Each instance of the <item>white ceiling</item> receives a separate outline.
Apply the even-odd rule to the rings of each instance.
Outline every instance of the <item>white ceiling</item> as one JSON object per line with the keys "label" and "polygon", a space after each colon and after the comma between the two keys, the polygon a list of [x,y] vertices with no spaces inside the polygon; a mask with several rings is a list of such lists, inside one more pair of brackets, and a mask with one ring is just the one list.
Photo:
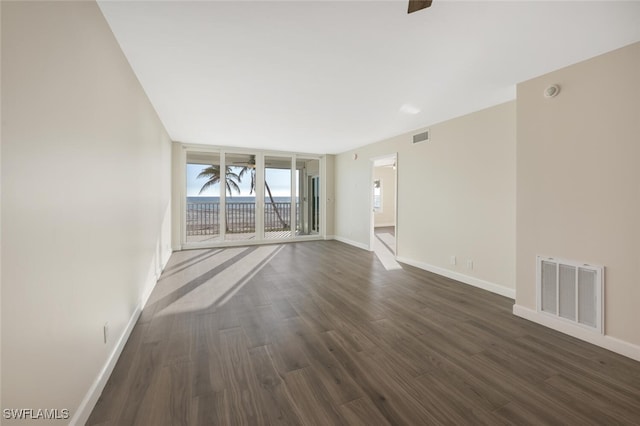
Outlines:
{"label": "white ceiling", "polygon": [[232,1],[149,1],[137,2],[99,1],[100,7],[139,79],[173,140],[180,142],[317,153],[338,153],[516,98],[514,84],[640,40],[640,1],[616,2],[572,1],[568,2],[506,1],[501,2],[434,0],[432,8],[406,15],[406,0],[381,1]]}

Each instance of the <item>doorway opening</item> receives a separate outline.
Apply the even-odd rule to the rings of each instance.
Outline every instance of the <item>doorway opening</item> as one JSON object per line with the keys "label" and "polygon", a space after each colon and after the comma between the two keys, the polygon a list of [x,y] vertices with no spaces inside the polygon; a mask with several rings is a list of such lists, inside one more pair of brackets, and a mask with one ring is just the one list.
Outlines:
{"label": "doorway opening", "polygon": [[401,267],[395,260],[397,253],[397,199],[397,153],[384,156],[373,158],[371,162],[371,189],[370,250],[375,252],[380,260],[387,269],[397,269]]}

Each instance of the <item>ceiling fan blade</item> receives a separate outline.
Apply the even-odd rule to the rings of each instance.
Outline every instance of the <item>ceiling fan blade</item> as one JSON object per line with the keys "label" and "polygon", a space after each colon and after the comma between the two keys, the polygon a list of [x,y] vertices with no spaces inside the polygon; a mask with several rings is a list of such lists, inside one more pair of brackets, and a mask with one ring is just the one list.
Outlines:
{"label": "ceiling fan blade", "polygon": [[417,0],[409,0],[408,10],[408,14],[430,7],[432,3],[432,0],[423,1]]}

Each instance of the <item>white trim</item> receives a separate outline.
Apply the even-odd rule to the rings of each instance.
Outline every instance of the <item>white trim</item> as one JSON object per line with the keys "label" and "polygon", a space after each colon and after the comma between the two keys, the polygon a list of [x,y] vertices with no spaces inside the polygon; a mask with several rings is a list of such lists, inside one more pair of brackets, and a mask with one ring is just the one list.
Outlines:
{"label": "white trim", "polygon": [[395,226],[395,222],[386,222],[382,223],[376,223],[374,227],[374,228],[383,227],[388,227]]}
{"label": "white trim", "polygon": [[332,239],[343,243],[348,244],[353,246],[367,251],[371,251],[368,245],[363,243],[358,242],[339,236],[332,236]]}
{"label": "white trim", "polygon": [[[105,387],[126,344],[134,327],[138,320],[151,294],[157,283],[157,279],[147,289],[143,291],[140,303],[135,309],[121,335],[103,367],[87,392],[69,423],[71,425],[84,425],[87,421]],[[165,259],[161,259],[162,264],[161,269],[164,270],[169,260],[169,256]]]}
{"label": "white trim", "polygon": [[562,321],[554,317],[542,314],[533,309],[528,308],[520,305],[514,304],[513,309],[513,314],[517,316],[550,328],[584,341],[606,349],[640,362],[640,346],[606,335],[602,335],[568,322]]}
{"label": "white trim", "polygon": [[[140,305],[140,310],[142,310],[146,304],[152,293],[159,279],[159,278],[152,282],[150,286],[149,284],[146,289],[143,290],[141,297]],[[166,264],[161,268],[163,272],[166,265]]]}
{"label": "white trim", "polygon": [[170,248],[168,248],[164,250],[163,256],[161,260],[162,264],[162,271],[163,271],[167,264],[170,258],[173,253],[173,250]]}
{"label": "white trim", "polygon": [[311,234],[279,239],[280,238],[264,239],[230,240],[223,241],[219,240],[212,242],[197,242],[185,243],[180,250],[210,249],[215,248],[241,247],[243,246],[270,245],[284,243],[292,243],[306,241],[315,241],[325,239],[332,239],[330,238],[324,238],[318,234]]}
{"label": "white trim", "polygon": [[118,341],[103,367],[89,389],[70,421],[69,425],[84,425],[87,421],[97,402],[109,378],[140,315],[142,311],[141,305],[137,306]]}
{"label": "white trim", "polygon": [[[234,242],[227,244],[225,240],[226,224],[226,214],[221,214],[219,223],[221,243],[216,243],[212,246],[207,244],[202,245],[187,241],[186,228],[186,213],[187,195],[186,168],[188,152],[197,153],[216,154],[220,155],[219,166],[223,171],[226,165],[228,154],[254,155],[256,163],[255,213],[256,217],[255,242],[239,245],[273,244],[272,240],[264,238],[265,168],[264,156],[269,156],[285,158],[291,158],[291,188],[293,192],[295,179],[295,165],[298,158],[306,160],[316,160],[320,163],[318,173],[320,180],[320,197],[322,201],[327,181],[326,170],[326,156],[322,155],[289,151],[272,151],[249,148],[242,148],[223,146],[213,146],[175,142],[181,147],[180,154],[180,171],[179,194],[181,210],[180,226],[180,244],[173,242],[172,250],[176,251],[200,248],[237,246],[238,244]],[[226,212],[227,196],[224,186],[220,185],[219,206],[221,212]],[[326,204],[321,202],[320,222],[320,235],[325,234],[326,216]],[[296,229],[295,212],[292,208],[291,213],[291,223],[292,229]],[[296,241],[295,237],[284,240],[277,240],[284,242]]]}
{"label": "white trim", "polygon": [[441,275],[461,282],[479,288],[513,299],[515,299],[515,289],[508,288],[501,285],[452,271],[425,263],[402,257],[397,257],[396,261],[403,263]]}
{"label": "white trim", "polygon": [[255,154],[258,150],[265,155],[284,156],[295,154],[306,159],[319,159],[324,155],[320,154],[308,153],[296,151],[287,151],[269,150],[250,148],[235,147],[223,145],[206,145],[202,144],[186,143],[178,141],[173,141],[191,151],[210,152],[214,153],[222,150],[226,150],[229,152],[241,154]]}
{"label": "white trim", "polygon": [[[373,188],[375,176],[375,163],[377,160],[393,158],[397,168],[394,170],[395,190],[394,215],[395,221],[394,226],[397,227],[398,215],[398,207],[397,203],[398,191],[398,171],[397,169],[398,151],[392,153],[371,157],[369,159],[369,183],[368,187],[369,193],[369,214],[368,216],[369,242],[366,250],[370,251],[374,251],[375,233],[375,214],[380,212],[383,210],[377,211],[374,208],[374,201]],[[398,244],[396,240],[394,250],[397,254],[398,251]],[[382,196],[382,189],[381,191],[381,198]]]}
{"label": "white trim", "polygon": [[[293,207],[297,205],[296,189],[298,190],[298,193],[302,193],[303,188],[297,188],[299,182],[296,178],[297,168],[297,158],[296,154],[292,154],[290,162],[290,217],[290,232],[295,233],[297,229],[296,207]],[[302,200],[300,200],[300,213],[302,217],[303,211],[302,204]],[[263,211],[263,220],[265,214]],[[263,233],[265,232],[263,227]],[[266,174],[266,167],[265,172]]]}

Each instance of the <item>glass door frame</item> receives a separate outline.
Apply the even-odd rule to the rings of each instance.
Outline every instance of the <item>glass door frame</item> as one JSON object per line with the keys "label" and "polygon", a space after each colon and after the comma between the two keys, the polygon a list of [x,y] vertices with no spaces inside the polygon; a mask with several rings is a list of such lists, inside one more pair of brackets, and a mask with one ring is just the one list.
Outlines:
{"label": "glass door frame", "polygon": [[[225,148],[219,149],[222,164],[226,167],[237,167],[237,165],[227,164],[228,160],[227,156],[232,156],[236,155],[241,156],[245,155],[254,156],[255,162],[254,166],[255,172],[255,198],[254,217],[255,228],[253,234],[253,238],[247,239],[238,239],[237,243],[241,244],[253,241],[259,241],[262,239],[260,233],[263,225],[262,216],[262,204],[259,199],[264,189],[263,180],[260,179],[259,173],[263,160],[263,154],[257,151],[241,149]],[[237,241],[226,239],[226,224],[227,214],[226,210],[227,198],[226,190],[221,190],[221,201],[225,205],[220,207],[225,214],[225,235],[223,235],[222,241],[228,243],[233,243]]]}
{"label": "glass door frame", "polygon": [[266,152],[262,154],[263,164],[262,172],[263,182],[262,186],[263,190],[263,196],[261,200],[263,203],[263,220],[267,209],[265,196],[269,195],[266,192],[266,174],[267,168],[266,161],[267,157],[272,158],[279,158],[289,160],[289,165],[290,179],[289,185],[290,191],[290,202],[291,204],[289,218],[289,226],[290,234],[288,237],[280,238],[266,238],[266,230],[264,225],[262,231],[262,238],[266,241],[277,241],[290,240],[295,238],[296,221],[295,200],[294,186],[295,182],[295,167],[296,155],[293,153],[276,153]]}
{"label": "glass door frame", "polygon": [[[180,197],[180,213],[179,217],[180,239],[180,247],[173,246],[177,249],[191,249],[278,243],[283,242],[325,239],[326,207],[326,202],[323,203],[327,179],[325,175],[326,165],[325,155],[307,154],[279,151],[270,151],[255,149],[176,143],[180,148],[180,155],[174,159],[174,172],[178,173],[178,178],[174,180],[174,195]],[[220,239],[215,241],[191,242],[186,242],[186,186],[186,164],[188,152],[220,154],[220,170],[226,170],[226,154],[248,154],[255,155],[256,163],[256,177],[255,238],[248,240],[230,241],[225,239],[226,231],[226,214],[220,214]],[[266,239],[264,234],[265,172],[264,156],[286,157],[291,159],[291,193],[292,207],[290,212],[291,236],[283,239]],[[296,210],[293,206],[296,201],[296,188],[298,184],[295,173],[298,159],[303,160],[319,160],[320,189],[319,193],[320,205],[320,233],[307,235],[296,235],[297,224],[296,217]],[[226,190],[223,182],[220,183],[220,212],[226,212]]]}

